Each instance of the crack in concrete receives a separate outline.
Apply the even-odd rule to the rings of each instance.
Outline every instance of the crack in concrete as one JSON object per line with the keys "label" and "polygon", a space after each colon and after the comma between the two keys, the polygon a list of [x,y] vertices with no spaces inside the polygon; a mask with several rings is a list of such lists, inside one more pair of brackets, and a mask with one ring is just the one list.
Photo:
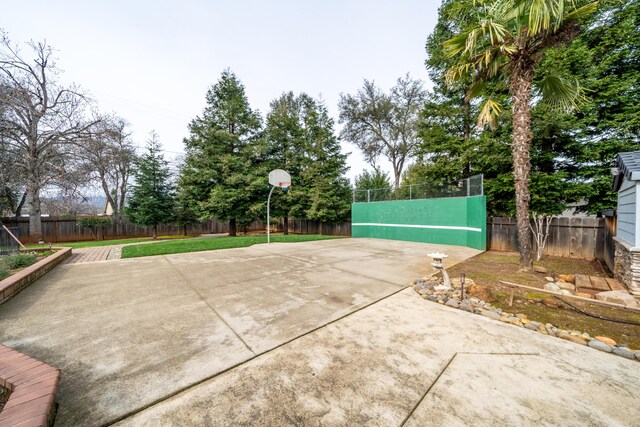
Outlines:
{"label": "crack in concrete", "polygon": [[171,262],[166,256],[163,256],[167,263],[168,263],[187,285],[209,308],[234,334],[245,346],[255,357],[256,353],[254,351],[240,335],[239,333],[235,331],[227,321],[220,314],[207,300],[191,283],[183,273],[174,265]]}
{"label": "crack in concrete", "polygon": [[409,420],[413,414],[422,403],[427,396],[438,382],[442,375],[446,372],[449,367],[453,362],[458,355],[483,355],[506,356],[540,356],[540,353],[508,353],[500,352],[502,353],[494,352],[456,352],[449,360],[440,371],[434,381],[430,385],[418,401],[407,415],[399,426],[399,427],[403,427]]}
{"label": "crack in concrete", "polygon": [[355,310],[299,335],[279,344],[272,348],[256,354],[251,352],[256,355],[231,366],[223,370],[193,383],[173,392],[168,395],[132,411],[102,425],[105,426],[111,426],[117,423],[133,416],[143,411],[188,391],[202,384],[226,373],[234,369],[252,361],[264,355],[266,355],[296,340],[304,337],[319,330],[327,327],[339,321],[357,313],[369,307],[395,295],[405,290],[409,286],[405,286],[388,295],[373,301]]}

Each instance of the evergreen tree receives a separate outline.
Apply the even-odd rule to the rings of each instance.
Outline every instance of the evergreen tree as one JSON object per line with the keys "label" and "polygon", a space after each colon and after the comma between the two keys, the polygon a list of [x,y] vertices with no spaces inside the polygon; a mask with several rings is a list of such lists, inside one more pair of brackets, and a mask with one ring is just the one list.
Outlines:
{"label": "evergreen tree", "polygon": [[290,173],[293,182],[291,187],[285,192],[277,192],[272,195],[271,208],[274,217],[282,216],[284,224],[284,233],[288,235],[288,221],[290,216],[304,218],[310,206],[309,183],[303,173],[308,167],[306,130],[304,124],[305,113],[306,109],[312,102],[304,102],[311,99],[306,93],[296,97],[293,92],[287,92],[271,102],[271,109],[267,116],[265,134],[265,142],[266,146],[265,155],[270,170],[278,168],[283,169]]}
{"label": "evergreen tree", "polygon": [[393,191],[388,174],[378,169],[374,169],[374,171],[372,172],[365,170],[355,178],[355,201],[382,201],[390,199]]}
{"label": "evergreen tree", "polygon": [[189,126],[190,134],[184,141],[186,148],[186,157],[179,181],[180,191],[189,207],[203,220],[214,218],[229,221],[229,235],[235,237],[238,225],[245,225],[261,215],[264,206],[266,182],[266,176],[262,167],[262,150],[260,142],[261,119],[259,113],[251,110],[246,96],[244,87],[234,73],[227,69],[222,74],[219,80],[206,94],[207,105],[201,117],[196,117]]}
{"label": "evergreen tree", "polygon": [[290,91],[272,102],[270,111],[267,117],[267,125],[265,133],[267,158],[271,168],[281,168],[287,170],[292,176],[292,185],[286,193],[277,193],[272,200],[273,211],[287,220],[289,216],[311,219],[329,223],[338,222],[347,218],[350,210],[350,189],[344,174],[346,170],[346,156],[340,152],[340,145],[334,133],[333,123],[324,105],[306,94],[295,95]]}
{"label": "evergreen tree", "polygon": [[174,215],[175,202],[170,171],[162,153],[162,149],[156,133],[152,131],[146,147],[146,153],[136,160],[136,166],[134,174],[135,181],[125,211],[126,217],[134,224],[153,227],[153,240],[157,239],[157,224],[171,222]]}
{"label": "evergreen tree", "polygon": [[587,103],[580,108],[571,124],[577,150],[575,176],[583,184],[581,190],[588,203],[581,209],[596,215],[604,210],[616,208],[617,194],[612,191],[610,169],[615,164],[615,155],[620,152],[640,150],[640,36],[640,0],[629,0],[624,2],[611,2],[601,9],[593,22],[568,49],[558,50],[546,56],[544,65],[548,67],[561,68],[566,74],[574,76],[582,82],[587,95]]}
{"label": "evergreen tree", "polygon": [[335,223],[345,220],[350,215],[351,201],[351,192],[348,180],[344,175],[348,169],[346,165],[346,155],[341,153],[341,147],[333,129],[334,122],[329,116],[326,106],[308,97],[305,101],[304,125],[307,148],[308,167],[302,174],[304,181],[308,184],[310,199],[310,205],[306,212],[306,218],[327,223]]}

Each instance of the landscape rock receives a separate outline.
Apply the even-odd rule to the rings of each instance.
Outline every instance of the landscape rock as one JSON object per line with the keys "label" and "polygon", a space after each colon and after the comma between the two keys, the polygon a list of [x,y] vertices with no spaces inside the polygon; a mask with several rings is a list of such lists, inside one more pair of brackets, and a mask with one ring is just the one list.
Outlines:
{"label": "landscape rock", "polygon": [[[529,320],[527,315],[523,313],[509,313],[477,297],[471,297],[463,299],[460,291],[454,288],[446,290],[436,290],[435,287],[442,284],[442,279],[430,280],[425,279],[414,283],[412,287],[422,298],[445,305],[481,315],[488,318],[528,329],[543,334],[560,338],[581,345],[587,345],[592,348],[632,360],[640,360],[640,350],[630,350],[626,344],[617,343],[612,339],[605,336],[591,337],[588,333],[577,330],[567,330],[561,329],[549,323],[544,324],[534,320]],[[552,282],[545,285],[546,289],[552,288],[558,293],[570,295],[569,287],[574,288],[570,283]],[[549,307],[557,308],[563,305],[559,298],[544,298],[541,303]],[[612,293],[615,296],[620,293],[612,292],[601,292],[610,298]],[[522,300],[516,300],[521,304]]]}
{"label": "landscape rock", "polygon": [[551,282],[544,285],[544,289],[550,291],[554,292],[558,292],[562,289],[556,283],[552,282]]}
{"label": "landscape rock", "polygon": [[556,282],[557,285],[562,289],[573,291],[575,290],[575,285],[571,284],[573,283],[561,282]]}
{"label": "landscape rock", "polygon": [[635,360],[635,354],[630,350],[626,348],[622,347],[616,347],[618,348],[614,348],[612,352],[617,355],[631,360]]}
{"label": "landscape rock", "polygon": [[562,274],[558,276],[559,278],[559,280],[570,283],[575,283],[575,275],[562,275]]}
{"label": "landscape rock", "polygon": [[549,272],[548,271],[545,267],[541,266],[534,266],[533,269],[536,272],[544,274]]}
{"label": "landscape rock", "polygon": [[542,323],[535,321],[530,321],[530,323],[528,323],[537,329],[538,329],[544,326]]}
{"label": "landscape rock", "polygon": [[608,337],[604,336],[596,336],[595,339],[603,343],[607,344],[611,346],[616,346],[616,341]]}
{"label": "landscape rock", "polygon": [[613,347],[600,341],[596,339],[589,341],[587,345],[592,348],[609,353],[613,351]]}
{"label": "landscape rock", "polygon": [[597,300],[630,306],[633,307],[637,307],[638,303],[634,297],[625,291],[604,291],[606,292],[601,292],[595,295],[595,297]]}
{"label": "landscape rock", "polygon": [[456,300],[452,298],[453,299],[448,299],[445,305],[450,307],[457,308],[460,306],[460,303]]}
{"label": "landscape rock", "polygon": [[546,278],[545,276],[545,280],[548,282],[554,282],[554,281],[553,277],[551,277],[547,276]]}
{"label": "landscape rock", "polygon": [[583,345],[587,345],[587,340],[582,337],[578,336],[575,336],[570,334],[565,331],[559,331],[557,335],[559,338],[572,342]]}
{"label": "landscape rock", "polygon": [[547,331],[548,335],[555,336],[555,332],[552,325],[548,323],[546,324],[545,325],[545,330]]}
{"label": "landscape rock", "polygon": [[501,320],[501,315],[493,311],[481,309],[479,313],[479,314],[492,319],[497,320]]}

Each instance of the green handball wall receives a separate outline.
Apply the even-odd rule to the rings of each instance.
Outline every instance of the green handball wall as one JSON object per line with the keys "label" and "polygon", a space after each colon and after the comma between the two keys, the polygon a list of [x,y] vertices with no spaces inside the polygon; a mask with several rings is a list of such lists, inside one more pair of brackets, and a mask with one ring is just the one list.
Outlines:
{"label": "green handball wall", "polygon": [[352,203],[352,237],[366,237],[465,246],[486,251],[486,196],[481,196],[468,197],[360,203]]}

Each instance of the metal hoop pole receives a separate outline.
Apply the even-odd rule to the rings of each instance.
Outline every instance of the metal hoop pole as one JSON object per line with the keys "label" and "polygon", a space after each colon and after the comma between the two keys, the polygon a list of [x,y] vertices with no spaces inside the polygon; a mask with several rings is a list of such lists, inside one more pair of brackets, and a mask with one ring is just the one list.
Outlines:
{"label": "metal hoop pole", "polygon": [[275,188],[275,186],[272,186],[268,197],[267,214],[267,223],[268,245],[270,242],[270,201],[272,193]]}

